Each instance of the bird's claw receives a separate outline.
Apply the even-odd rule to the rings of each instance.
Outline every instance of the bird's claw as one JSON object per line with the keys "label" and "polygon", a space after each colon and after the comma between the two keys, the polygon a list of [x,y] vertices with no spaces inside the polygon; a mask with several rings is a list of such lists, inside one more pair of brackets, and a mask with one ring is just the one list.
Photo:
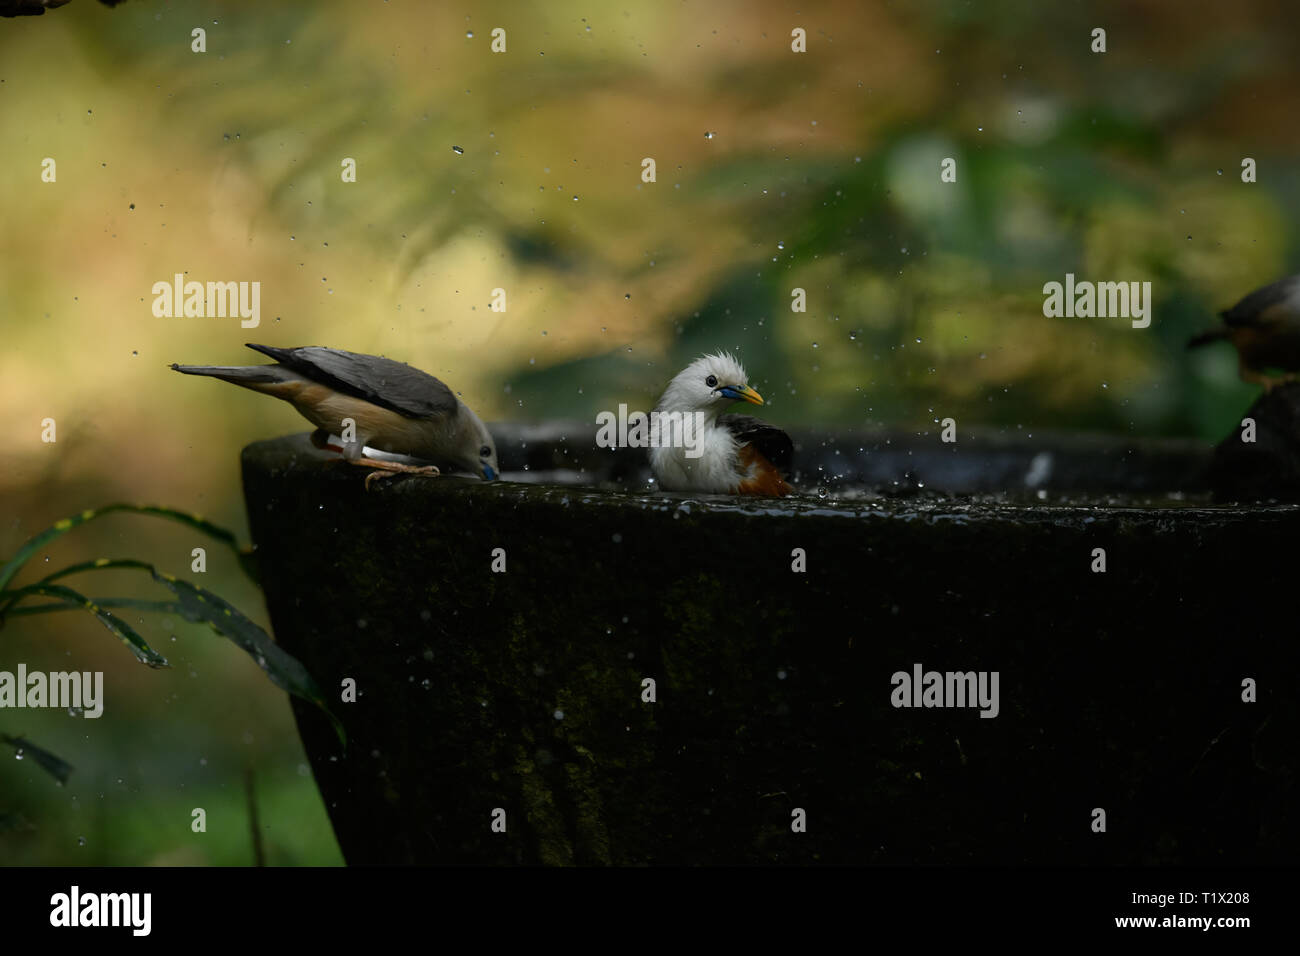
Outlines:
{"label": "bird's claw", "polygon": [[418,467],[408,466],[399,470],[373,470],[366,477],[364,483],[365,490],[369,491],[373,481],[390,479],[400,474],[407,474],[430,478],[439,476],[441,472],[437,466],[431,465]]}

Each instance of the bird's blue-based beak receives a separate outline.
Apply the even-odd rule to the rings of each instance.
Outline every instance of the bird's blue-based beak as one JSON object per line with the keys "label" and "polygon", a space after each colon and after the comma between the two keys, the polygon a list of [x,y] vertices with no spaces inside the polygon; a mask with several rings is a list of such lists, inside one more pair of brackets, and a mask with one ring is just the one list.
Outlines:
{"label": "bird's blue-based beak", "polygon": [[497,478],[497,474],[490,465],[483,464],[483,472],[485,480],[492,481]]}
{"label": "bird's blue-based beak", "polygon": [[741,400],[758,405],[766,404],[760,394],[750,387],[746,385],[742,386],[732,386],[728,385],[718,389],[719,393],[730,399],[737,400]]}

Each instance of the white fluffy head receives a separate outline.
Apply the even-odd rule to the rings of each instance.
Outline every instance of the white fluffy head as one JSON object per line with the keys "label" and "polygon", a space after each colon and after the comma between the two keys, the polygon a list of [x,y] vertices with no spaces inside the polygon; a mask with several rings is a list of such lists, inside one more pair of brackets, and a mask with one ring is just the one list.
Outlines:
{"label": "white fluffy head", "polygon": [[732,355],[720,352],[713,355],[705,355],[693,362],[671,380],[656,408],[662,411],[704,412],[714,417],[738,400],[719,391],[729,386],[737,389],[747,387],[747,376],[743,367]]}

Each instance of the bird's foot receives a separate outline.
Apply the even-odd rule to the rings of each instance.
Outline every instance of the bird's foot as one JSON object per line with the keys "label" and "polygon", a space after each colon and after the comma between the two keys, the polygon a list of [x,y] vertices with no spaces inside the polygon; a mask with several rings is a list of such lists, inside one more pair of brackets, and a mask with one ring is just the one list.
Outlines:
{"label": "bird's foot", "polygon": [[1261,385],[1266,393],[1270,392],[1277,387],[1284,385],[1291,384],[1297,381],[1297,376],[1294,374],[1287,374],[1279,376],[1272,376],[1260,374],[1246,381]]}
{"label": "bird's foot", "polygon": [[366,476],[365,483],[366,490],[370,490],[372,482],[378,480],[387,480],[399,474],[408,474],[426,477],[435,477],[441,474],[440,469],[435,465],[421,466],[414,466],[362,457],[357,459],[348,459],[353,464],[376,469]]}
{"label": "bird's foot", "polygon": [[1239,369],[1239,376],[1246,384],[1260,385],[1266,393],[1271,392],[1275,387],[1296,382],[1299,377],[1294,373],[1288,373],[1278,376],[1270,375],[1263,371],[1242,365]]}

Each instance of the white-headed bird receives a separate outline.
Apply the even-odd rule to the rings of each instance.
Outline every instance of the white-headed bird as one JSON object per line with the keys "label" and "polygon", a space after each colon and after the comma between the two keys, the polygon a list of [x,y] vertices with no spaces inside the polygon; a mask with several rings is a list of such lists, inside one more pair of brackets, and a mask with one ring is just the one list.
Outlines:
{"label": "white-headed bird", "polygon": [[[491,481],[498,475],[495,443],[480,418],[440,380],[411,366],[385,358],[322,347],[279,348],[247,343],[248,347],[275,359],[278,364],[253,366],[170,366],[181,373],[209,376],[288,401],[319,430],[311,436],[316,446],[340,452],[351,463],[378,469],[367,476],[366,482],[398,472],[435,476],[441,469],[469,471]],[[428,466],[416,466],[364,456],[365,447],[431,462]],[[329,435],[351,438],[341,446],[328,443]]]}
{"label": "white-headed bird", "polygon": [[747,374],[738,361],[728,353],[702,356],[672,379],[655,408],[657,414],[679,413],[701,423],[693,448],[680,444],[664,444],[650,449],[650,464],[656,480],[664,490],[773,496],[790,495],[794,490],[782,474],[789,471],[793,457],[793,444],[788,434],[758,419],[741,415],[721,415],[723,410],[738,400],[762,406],[763,398],[747,384]]}
{"label": "white-headed bird", "polygon": [[[1283,279],[1251,292],[1232,307],[1220,313],[1224,325],[1192,337],[1187,348],[1193,348],[1222,339],[1230,341],[1238,352],[1240,377],[1244,381],[1270,389],[1277,385],[1295,380],[1295,372],[1300,371],[1300,274]],[[1279,377],[1269,376],[1265,370],[1270,368],[1280,369],[1290,373]]]}

